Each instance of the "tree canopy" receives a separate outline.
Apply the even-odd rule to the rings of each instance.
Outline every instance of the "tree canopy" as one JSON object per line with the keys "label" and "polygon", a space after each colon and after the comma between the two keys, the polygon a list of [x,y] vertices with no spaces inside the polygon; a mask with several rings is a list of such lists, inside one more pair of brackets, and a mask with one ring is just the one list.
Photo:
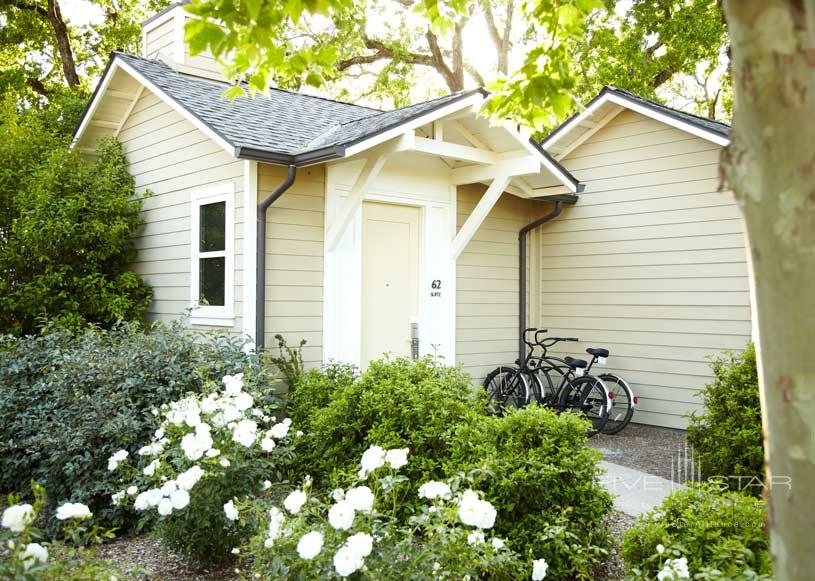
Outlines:
{"label": "tree canopy", "polygon": [[[539,129],[555,124],[579,102],[585,102],[604,85],[612,84],[650,98],[668,97],[693,111],[721,118],[728,116],[731,101],[727,67],[727,34],[716,0],[633,0],[624,3],[611,0],[501,0],[495,3],[484,0],[329,0],[295,5],[259,0],[236,5],[228,0],[194,0],[189,10],[203,19],[189,23],[187,37],[195,51],[211,50],[216,56],[235,55],[225,70],[229,78],[247,81],[251,91],[262,91],[271,86],[298,88],[308,84],[339,98],[372,100],[377,104],[401,106],[411,101],[483,84],[500,96],[491,103],[492,113],[515,118]],[[237,86],[229,95],[243,94]]]}

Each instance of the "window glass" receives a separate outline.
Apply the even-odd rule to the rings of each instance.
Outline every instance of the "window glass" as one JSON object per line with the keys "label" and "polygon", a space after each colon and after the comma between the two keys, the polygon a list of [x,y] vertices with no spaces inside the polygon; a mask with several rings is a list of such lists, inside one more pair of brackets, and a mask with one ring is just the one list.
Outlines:
{"label": "window glass", "polygon": [[225,257],[199,258],[199,284],[200,294],[199,301],[201,305],[218,306],[225,306]]}
{"label": "window glass", "polygon": [[200,252],[204,252],[221,251],[225,250],[225,236],[226,226],[225,222],[226,204],[225,200],[220,202],[213,203],[200,206],[200,243],[199,248]]}

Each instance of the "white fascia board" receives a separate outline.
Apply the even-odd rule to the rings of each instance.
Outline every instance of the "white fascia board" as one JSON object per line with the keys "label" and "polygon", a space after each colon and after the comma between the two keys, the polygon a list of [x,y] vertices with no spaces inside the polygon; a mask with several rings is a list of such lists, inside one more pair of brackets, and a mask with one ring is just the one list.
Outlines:
{"label": "white fascia board", "polygon": [[[672,127],[679,129],[722,146],[729,145],[729,139],[716,133],[664,114],[619,95],[611,92],[605,94],[591,104],[579,114],[556,129],[556,132],[552,134],[541,142],[542,147],[548,150],[607,103],[613,103],[664,123]],[[598,124],[595,130],[601,128],[602,124]]]}
{"label": "white fascia board", "polygon": [[531,154],[539,159],[541,164],[565,186],[573,193],[577,193],[577,186],[564,171],[560,166],[553,162],[536,147],[531,143],[529,138],[513,127],[511,123],[503,121],[502,126],[509,133]]}
{"label": "white fascia board", "polygon": [[128,64],[116,57],[102,81],[101,85],[78,129],[72,143],[72,147],[80,140],[105,94],[107,88],[116,71],[121,69],[157,96],[208,137],[217,143],[231,156],[236,157],[236,148],[199,119],[166,94],[163,90],[147,79]]}
{"label": "white fascia board", "polygon": [[373,147],[409,131],[412,131],[421,126],[461,110],[483,103],[485,97],[480,93],[475,93],[468,97],[454,102],[427,113],[369,138],[349,147],[345,151],[345,158],[350,157]]}
{"label": "white fascia board", "polygon": [[656,111],[637,103],[615,94],[609,92],[606,96],[610,102],[626,107],[632,110],[676,128],[687,132],[722,146],[726,146],[730,143],[728,138],[694,125]]}

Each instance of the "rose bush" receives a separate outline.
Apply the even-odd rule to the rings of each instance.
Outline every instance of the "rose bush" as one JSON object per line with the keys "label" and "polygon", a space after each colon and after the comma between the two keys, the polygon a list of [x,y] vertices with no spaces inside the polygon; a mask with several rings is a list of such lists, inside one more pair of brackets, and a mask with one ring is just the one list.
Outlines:
{"label": "rose bush", "polygon": [[235,501],[258,495],[270,486],[270,479],[281,479],[292,458],[290,419],[279,421],[267,410],[256,406],[252,395],[244,390],[243,374],[224,376],[221,389],[214,389],[207,394],[191,395],[161,407],[158,426],[150,442],[138,449],[135,456],[141,460],[136,464],[129,463],[126,451],[117,451],[108,460],[108,469],[122,475],[120,490],[111,496],[113,503],[125,510],[134,510],[143,516],[144,521],[152,524],[164,543],[203,562],[217,561],[228,557],[230,549],[239,544],[249,530],[248,523],[241,516]]}
{"label": "rose bush", "polygon": [[112,532],[90,524],[92,514],[86,505],[79,503],[66,503],[57,508],[57,517],[63,533],[63,541],[44,541],[42,533],[35,525],[46,503],[45,489],[39,484],[33,483],[33,504],[23,503],[14,494],[8,497],[8,506],[3,512],[0,524],[0,544],[2,551],[0,562],[0,578],[18,581],[32,581],[46,579],[70,579],[74,581],[96,581],[102,579],[114,579],[122,575],[111,563],[97,558],[95,553],[83,546],[112,538]]}
{"label": "rose bush", "polygon": [[491,533],[496,517],[496,509],[468,486],[470,479],[462,474],[449,482],[429,481],[419,486],[417,497],[421,502],[421,509],[411,517],[402,517],[397,509],[395,492],[406,477],[398,472],[410,464],[412,453],[405,449],[386,450],[378,446],[372,446],[362,454],[357,471],[358,480],[348,489],[334,489],[326,498],[314,491],[311,478],[306,478],[302,487],[290,493],[283,502],[283,508],[258,502],[250,508],[259,514],[263,526],[244,551],[237,553],[251,557],[255,579],[327,579],[348,578],[386,580],[417,579],[474,579],[488,576],[494,579],[545,578],[547,565],[543,559],[527,564],[512,550],[508,541]]}

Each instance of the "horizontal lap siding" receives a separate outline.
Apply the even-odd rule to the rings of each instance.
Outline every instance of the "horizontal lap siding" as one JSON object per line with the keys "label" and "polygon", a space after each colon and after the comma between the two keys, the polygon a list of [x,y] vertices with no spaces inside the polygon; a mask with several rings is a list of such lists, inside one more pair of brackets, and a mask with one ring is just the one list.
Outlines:
{"label": "horizontal lap siding", "polygon": [[[276,345],[274,334],[282,334],[290,346],[304,339],[308,342],[303,350],[304,361],[310,368],[322,364],[323,340],[323,255],[325,171],[322,166],[299,169],[294,183],[270,208],[267,215],[266,250],[266,345],[272,347]],[[286,168],[265,164],[258,164],[258,198],[264,200],[285,178]]]}
{"label": "horizontal lap siding", "polygon": [[190,268],[191,232],[190,201],[191,191],[231,181],[234,186],[235,228],[235,325],[229,329],[238,334],[242,329],[242,301],[243,229],[242,218],[243,196],[243,163],[233,158],[175,111],[149,91],[144,91],[118,136],[129,163],[129,170],[135,179],[137,192],[151,191],[152,195],[144,201],[141,217],[145,222],[134,242],[138,252],[133,268],[152,287],[154,297],[148,311],[150,320],[167,320],[179,318],[190,305]]}
{"label": "horizontal lap siding", "polygon": [[559,348],[557,353],[583,357],[586,346],[607,346],[610,350],[609,368],[630,380],[640,400],[635,421],[674,427],[686,427],[684,414],[701,408],[696,392],[712,379],[707,356],[725,349],[742,349],[751,336],[748,276],[741,215],[731,193],[717,191],[719,146],[626,110],[569,155],[562,163],[587,186],[577,205],[565,209],[559,218],[542,229],[540,250],[542,271],[540,324],[555,334],[578,336],[582,342]]}
{"label": "horizontal lap siding", "polygon": [[[512,363],[517,357],[518,299],[518,231],[533,219],[533,212],[541,210],[537,204],[504,193],[457,260],[456,349],[456,360],[479,384],[489,371],[499,365]],[[457,228],[461,228],[477,204],[486,188],[482,186],[460,186],[457,191]]]}
{"label": "horizontal lap siding", "polygon": [[158,53],[162,52],[166,55],[171,56],[173,49],[173,42],[174,36],[173,23],[172,19],[146,32],[145,57],[153,59],[157,57]]}

